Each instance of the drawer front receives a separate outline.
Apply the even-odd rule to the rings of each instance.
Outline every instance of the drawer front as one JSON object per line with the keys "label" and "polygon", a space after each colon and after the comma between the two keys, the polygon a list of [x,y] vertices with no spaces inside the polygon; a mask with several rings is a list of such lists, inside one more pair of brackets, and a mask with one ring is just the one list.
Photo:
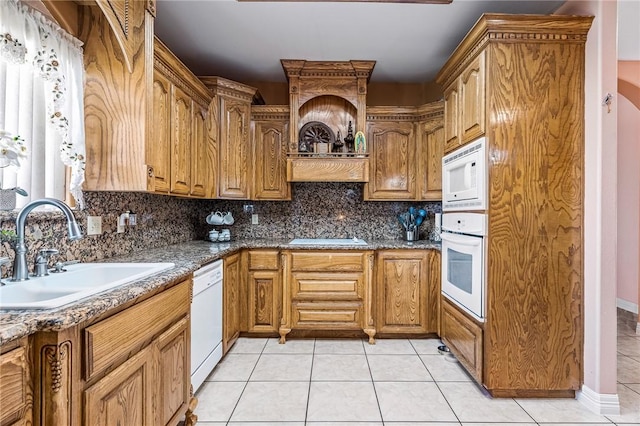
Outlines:
{"label": "drawer front", "polygon": [[337,273],[315,272],[297,272],[293,274],[292,298],[296,299],[315,300],[358,300],[362,299],[363,289],[363,273]]}
{"label": "drawer front", "polygon": [[305,329],[312,329],[349,330],[361,328],[362,304],[355,302],[318,303],[300,302],[292,305],[293,318],[292,320],[294,328]]}
{"label": "drawer front", "polygon": [[291,257],[291,271],[363,271],[365,263],[365,253],[356,251],[351,252],[347,251],[338,252],[330,251],[307,251],[303,252],[292,252]]}
{"label": "drawer front", "polygon": [[446,300],[443,298],[442,302],[443,308],[441,322],[442,320],[442,340],[448,346],[458,359],[466,368],[471,375],[475,377],[478,382],[482,383],[482,377],[483,357],[482,353],[483,347],[483,329],[474,322],[468,318]]}
{"label": "drawer front", "polygon": [[0,404],[0,424],[12,423],[22,417],[28,404],[28,370],[26,352],[23,347],[19,347],[0,356],[0,395],[1,399]]}
{"label": "drawer front", "polygon": [[121,364],[130,354],[138,351],[166,329],[181,318],[188,314],[190,306],[190,291],[191,281],[187,280],[153,297],[95,324],[88,327],[84,330],[85,379],[88,380],[111,367]]}
{"label": "drawer front", "polygon": [[271,250],[260,250],[258,251],[249,251],[248,256],[248,268],[251,270],[277,270],[279,267],[278,257],[280,252]]}

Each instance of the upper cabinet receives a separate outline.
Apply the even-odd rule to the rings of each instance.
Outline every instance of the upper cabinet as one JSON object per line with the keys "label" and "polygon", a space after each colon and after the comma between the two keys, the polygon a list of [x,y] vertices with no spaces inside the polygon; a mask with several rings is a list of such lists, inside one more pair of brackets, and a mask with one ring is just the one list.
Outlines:
{"label": "upper cabinet", "polygon": [[367,113],[367,141],[369,148],[370,177],[364,192],[365,200],[441,200],[441,162],[443,150],[443,105],[441,101],[417,107],[369,107]]}
{"label": "upper cabinet", "polygon": [[253,150],[253,184],[252,199],[259,200],[291,200],[291,189],[286,177],[286,165],[289,131],[289,106],[253,105],[251,109],[251,130]]}
{"label": "upper cabinet", "polygon": [[210,178],[213,165],[211,159],[215,148],[207,130],[208,111],[211,95],[203,84],[153,35],[155,1],[141,1],[129,2],[106,0],[97,2],[99,7],[78,6],[79,36],[84,42],[85,80],[85,124],[87,156],[85,190],[134,191],[147,191],[191,197],[214,197],[214,181]]}
{"label": "upper cabinet", "polygon": [[444,89],[445,113],[447,123],[445,129],[445,152],[447,153],[485,134],[485,52],[481,51],[472,61],[471,60],[459,76]]}
{"label": "upper cabinet", "polygon": [[205,123],[211,96],[207,89],[168,49],[162,42],[156,39],[154,45],[154,67],[152,91],[152,119],[149,131],[151,136],[147,144],[149,149],[147,154],[149,177],[149,189],[156,192],[195,197],[214,197],[213,187],[208,180],[208,171],[213,169],[214,164],[208,164],[210,147],[213,142],[209,139]]}
{"label": "upper cabinet", "polygon": [[217,109],[218,127],[218,198],[227,199],[249,199],[250,195],[253,167],[249,167],[252,153],[250,135],[251,104],[257,92],[255,88],[219,77],[200,77],[212,93],[215,99],[211,106]]}

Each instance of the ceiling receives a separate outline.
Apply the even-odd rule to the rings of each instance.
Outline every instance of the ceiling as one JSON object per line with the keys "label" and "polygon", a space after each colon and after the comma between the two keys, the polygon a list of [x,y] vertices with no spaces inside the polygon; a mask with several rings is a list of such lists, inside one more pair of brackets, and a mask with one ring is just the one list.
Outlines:
{"label": "ceiling", "polygon": [[371,82],[423,83],[432,81],[441,67],[482,13],[525,13],[548,14],[554,12],[564,1],[495,0],[491,1],[469,0],[454,0],[449,4],[421,4],[357,3],[324,1],[312,2],[238,2],[234,0],[158,0],[155,33],[196,75],[215,75],[243,82],[285,82],[286,78],[279,59],[297,59],[338,61],[354,59],[377,61],[371,78]]}

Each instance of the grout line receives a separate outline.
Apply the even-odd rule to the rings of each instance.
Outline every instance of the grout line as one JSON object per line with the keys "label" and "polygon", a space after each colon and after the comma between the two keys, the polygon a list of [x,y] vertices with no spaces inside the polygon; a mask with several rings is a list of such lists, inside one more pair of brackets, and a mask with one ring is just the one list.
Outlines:
{"label": "grout line", "polygon": [[309,375],[309,379],[307,391],[307,399],[305,411],[305,416],[304,423],[306,426],[309,411],[310,397],[312,379],[313,373],[313,369],[315,358],[315,353],[317,341],[317,339],[314,339],[313,346],[312,354],[311,367]]}
{"label": "grout line", "polygon": [[367,364],[367,368],[368,368],[374,393],[376,399],[376,403],[378,407],[379,412],[381,421],[383,425],[384,426],[384,422],[385,420],[383,416],[377,391],[375,384],[376,383],[373,377],[373,376],[369,362],[369,358],[368,360],[369,355],[366,350],[365,346],[364,348],[365,343],[362,339],[363,348],[365,355],[365,360]]}

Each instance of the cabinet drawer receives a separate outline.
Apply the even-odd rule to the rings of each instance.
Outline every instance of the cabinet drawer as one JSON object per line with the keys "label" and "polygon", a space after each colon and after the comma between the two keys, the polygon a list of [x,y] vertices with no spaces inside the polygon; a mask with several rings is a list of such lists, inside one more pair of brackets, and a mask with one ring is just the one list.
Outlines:
{"label": "cabinet drawer", "polygon": [[363,288],[363,273],[346,273],[342,272],[338,273],[316,272],[297,272],[293,274],[292,297],[295,299],[320,300],[358,300],[362,298]]}
{"label": "cabinet drawer", "polygon": [[291,271],[363,271],[365,257],[363,252],[342,252],[322,251],[320,252],[293,252],[291,255]]}
{"label": "cabinet drawer", "polygon": [[441,336],[444,343],[448,346],[458,359],[473,377],[482,384],[483,357],[483,332],[482,328],[452,305],[443,296],[442,301],[443,308],[441,322]]}
{"label": "cabinet drawer", "polygon": [[329,329],[336,330],[361,329],[362,304],[357,302],[328,302],[322,303],[300,302],[293,304],[293,327],[303,329]]}
{"label": "cabinet drawer", "polygon": [[19,347],[4,354],[0,355],[0,395],[1,399],[0,406],[0,424],[13,424],[13,422],[22,417],[28,404],[28,394],[29,390],[28,381],[28,372],[26,352],[24,347]]}
{"label": "cabinet drawer", "polygon": [[278,259],[279,251],[249,251],[248,256],[248,268],[251,270],[277,270],[279,264]]}
{"label": "cabinet drawer", "polygon": [[153,297],[95,324],[88,327],[84,330],[85,379],[88,380],[110,368],[121,364],[129,355],[138,351],[162,332],[189,312],[190,304],[190,289],[191,283],[189,279]]}

